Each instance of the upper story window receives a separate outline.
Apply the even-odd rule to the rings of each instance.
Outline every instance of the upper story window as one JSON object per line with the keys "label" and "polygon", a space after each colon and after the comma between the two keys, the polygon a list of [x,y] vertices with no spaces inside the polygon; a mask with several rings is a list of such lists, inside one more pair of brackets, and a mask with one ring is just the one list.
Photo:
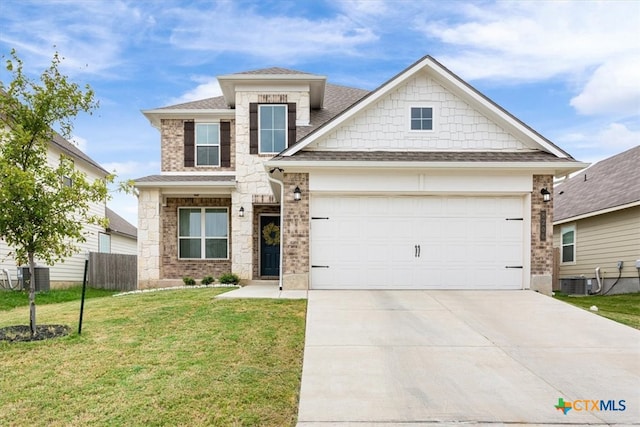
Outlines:
{"label": "upper story window", "polygon": [[220,144],[219,125],[211,123],[197,123],[196,126],[195,138],[196,160],[196,166],[220,166]]}
{"label": "upper story window", "polygon": [[73,184],[73,180],[71,176],[73,172],[74,166],[74,160],[66,156],[62,155],[60,159],[60,165],[69,168],[68,174],[64,174],[61,176],[62,184],[67,187],[71,187]]}
{"label": "upper story window", "polygon": [[411,130],[433,130],[433,108],[429,107],[411,107]]}
{"label": "upper story window", "polygon": [[561,228],[561,263],[571,263],[575,262],[576,258],[576,229],[574,224],[570,226],[566,226]]}
{"label": "upper story window", "polygon": [[259,145],[260,149],[259,153],[277,153],[283,150],[287,147],[287,106],[275,104],[259,105],[259,136],[260,140]]}

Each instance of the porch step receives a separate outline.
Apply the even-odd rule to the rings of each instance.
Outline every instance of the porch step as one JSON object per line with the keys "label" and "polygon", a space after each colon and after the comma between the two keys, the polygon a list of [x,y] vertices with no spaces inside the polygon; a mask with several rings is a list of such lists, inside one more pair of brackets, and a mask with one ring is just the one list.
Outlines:
{"label": "porch step", "polygon": [[241,285],[245,286],[258,285],[268,285],[276,287],[278,287],[280,281],[276,280],[266,280],[252,279],[250,280],[242,281]]}

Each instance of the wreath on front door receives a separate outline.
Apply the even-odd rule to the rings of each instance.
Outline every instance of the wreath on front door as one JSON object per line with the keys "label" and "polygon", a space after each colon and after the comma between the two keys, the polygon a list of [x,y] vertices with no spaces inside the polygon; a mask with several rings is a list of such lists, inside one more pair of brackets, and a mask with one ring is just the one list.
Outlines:
{"label": "wreath on front door", "polygon": [[274,246],[280,244],[280,227],[272,222],[263,227],[262,233],[264,240],[267,245]]}

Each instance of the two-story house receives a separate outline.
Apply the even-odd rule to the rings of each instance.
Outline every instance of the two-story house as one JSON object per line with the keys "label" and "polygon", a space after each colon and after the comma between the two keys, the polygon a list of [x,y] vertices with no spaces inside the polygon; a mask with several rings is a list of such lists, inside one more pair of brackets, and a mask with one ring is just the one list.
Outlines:
{"label": "two-story house", "polygon": [[[51,287],[63,287],[75,284],[82,283],[84,275],[84,265],[88,252],[136,253],[130,249],[136,246],[135,227],[128,223],[118,215],[106,207],[106,201],[96,203],[91,203],[89,215],[104,216],[113,222],[107,229],[97,224],[85,224],[83,231],[86,240],[78,244],[78,252],[53,265],[47,265],[42,261],[36,259],[36,265],[47,269]],[[68,141],[55,132],[48,146],[47,154],[48,162],[51,166],[56,166],[62,161],[72,161],[74,168],[84,173],[89,181],[104,179],[109,173],[106,169],[72,143]],[[0,273],[4,279],[10,278],[12,283],[16,283],[20,274],[17,266],[12,255],[13,249],[0,238]],[[73,184],[70,178],[63,177],[68,186]],[[117,231],[122,229],[129,235],[125,237]],[[112,247],[112,239],[116,240]],[[128,224],[127,228],[124,223]]]}
{"label": "two-story house", "polygon": [[553,176],[564,175],[585,166],[487,98],[428,55],[371,92],[329,84],[325,76],[275,68],[218,76],[222,96],[142,112],[161,133],[161,173],[136,180],[139,196],[139,284],[140,288],[179,284],[185,275],[197,278],[234,271],[244,280],[279,279],[282,287],[292,289],[528,289],[551,290]]}

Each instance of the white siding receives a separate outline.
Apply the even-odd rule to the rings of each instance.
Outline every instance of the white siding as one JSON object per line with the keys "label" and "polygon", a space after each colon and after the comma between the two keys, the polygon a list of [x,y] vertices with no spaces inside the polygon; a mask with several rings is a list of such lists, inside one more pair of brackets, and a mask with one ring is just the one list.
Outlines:
{"label": "white siding", "polygon": [[137,240],[132,238],[127,237],[115,234],[111,234],[111,253],[116,254],[124,254],[137,255]]}
{"label": "white siding", "polygon": [[[87,224],[84,231],[86,242],[79,244],[79,250],[75,255],[68,257],[52,266],[50,266],[50,280],[53,282],[64,282],[81,283],[83,279],[84,269],[84,262],[89,251],[98,251],[98,233],[105,231],[101,226]],[[17,271],[14,259],[8,256],[9,249],[5,242],[0,241],[0,269],[7,268],[15,281]],[[87,174],[88,181],[103,178],[94,168],[85,166],[84,162],[75,159],[75,168]],[[59,162],[61,151],[54,147],[50,147],[48,153],[49,163],[53,166],[57,166]],[[105,212],[105,206],[104,202],[91,204],[89,215],[95,215],[104,216]],[[43,261],[36,260],[38,266],[47,266]]]}
{"label": "white siding", "polygon": [[[361,112],[347,123],[321,140],[305,148],[305,150],[406,150],[417,151],[448,150],[452,151],[475,150],[512,150],[528,149],[525,145],[425,74],[419,74],[372,106]],[[419,106],[432,107],[434,116],[434,131],[411,131],[409,126],[410,108]]]}

